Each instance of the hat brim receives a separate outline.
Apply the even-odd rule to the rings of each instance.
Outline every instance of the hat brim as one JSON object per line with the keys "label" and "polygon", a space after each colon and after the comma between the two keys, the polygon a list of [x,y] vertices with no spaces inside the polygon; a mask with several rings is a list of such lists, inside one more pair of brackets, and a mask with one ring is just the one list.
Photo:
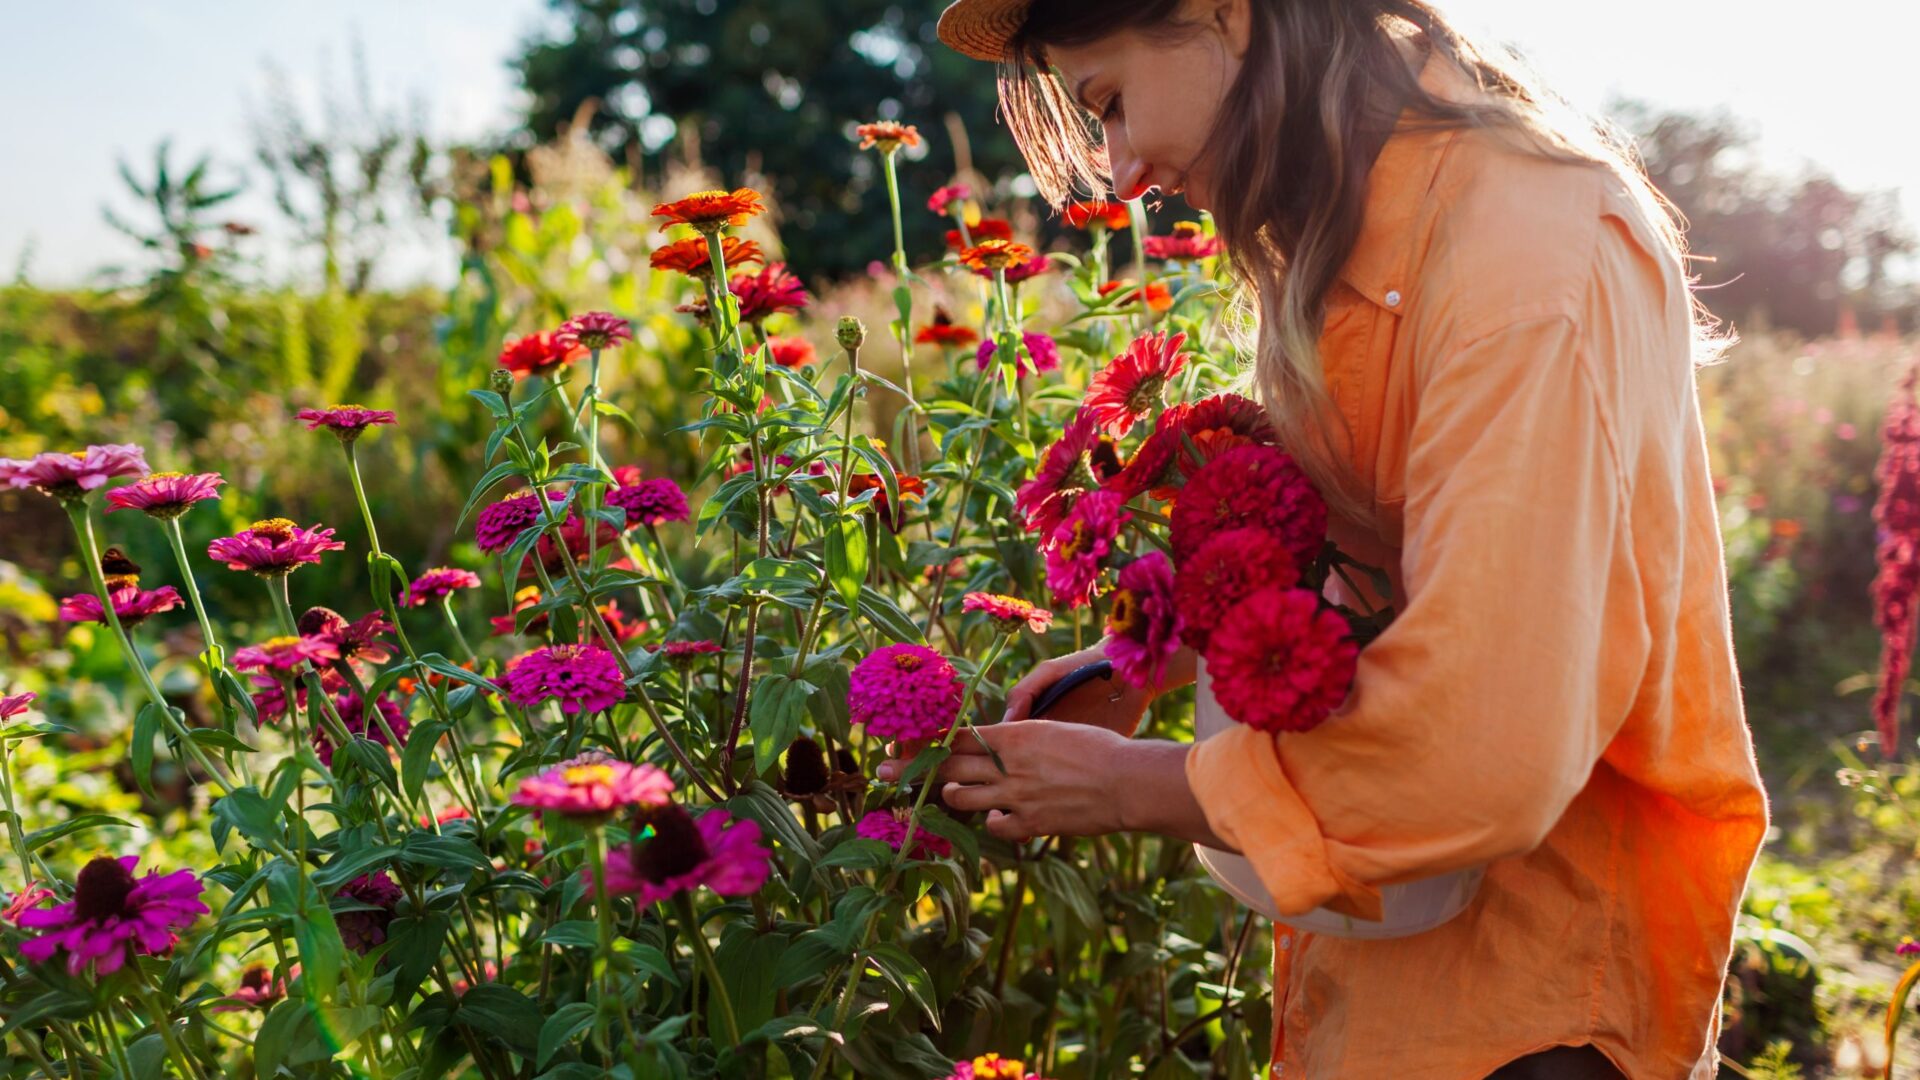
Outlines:
{"label": "hat brim", "polygon": [[947,7],[938,20],[937,32],[941,42],[961,53],[977,60],[997,62],[1005,58],[1007,46],[1023,25],[1032,0],[956,0]]}

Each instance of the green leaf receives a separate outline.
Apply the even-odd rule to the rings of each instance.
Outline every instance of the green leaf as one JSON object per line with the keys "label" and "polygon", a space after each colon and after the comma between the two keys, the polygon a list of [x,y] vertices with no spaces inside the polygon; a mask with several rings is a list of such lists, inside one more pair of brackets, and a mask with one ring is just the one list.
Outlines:
{"label": "green leaf", "polygon": [[269,897],[275,905],[290,913],[302,970],[301,975],[309,1002],[331,1002],[337,990],[344,947],[329,906],[309,880],[301,881],[292,865],[279,861],[267,877]]}
{"label": "green leaf", "polygon": [[885,842],[864,838],[855,838],[842,841],[831,848],[817,865],[822,868],[834,867],[849,870],[862,870],[877,869],[888,865],[895,859],[895,852]]}
{"label": "green leaf", "polygon": [[524,1056],[536,1055],[544,1020],[537,1005],[521,991],[496,983],[483,983],[470,989],[460,998],[455,1020],[479,1033],[500,1039]]}
{"label": "green leaf", "polygon": [[869,947],[866,953],[868,960],[891,982],[902,989],[919,1007],[937,1032],[940,1028],[940,1015],[935,1003],[937,995],[932,979],[922,964],[902,947],[893,943],[883,943]]}
{"label": "green leaf", "polygon": [[228,823],[243,835],[269,848],[284,848],[284,830],[279,811],[262,796],[256,788],[249,786],[236,789],[213,804],[215,817]]}
{"label": "green leaf", "polygon": [[586,1002],[573,1002],[563,1006],[547,1019],[540,1029],[535,1064],[537,1068],[544,1068],[558,1050],[586,1029],[592,1022],[595,1009],[594,1004]]}
{"label": "green leaf", "polygon": [[768,675],[761,679],[755,689],[749,716],[756,772],[764,772],[773,765],[798,734],[807,711],[807,698],[818,690],[811,683],[786,675]]}
{"label": "green leaf", "polygon": [[836,590],[850,608],[857,605],[861,587],[868,570],[868,546],[864,522],[857,516],[847,516],[827,524],[825,539],[825,563],[826,571]]}
{"label": "green leaf", "polygon": [[385,863],[392,859],[400,850],[397,846],[383,844],[350,851],[344,851],[328,864],[312,873],[310,880],[321,889],[335,889],[362,875],[374,867]]}
{"label": "green leaf", "polygon": [[248,753],[255,752],[256,748],[249,745],[234,735],[216,728],[194,728],[189,730],[188,735],[196,744],[221,750]]}
{"label": "green leaf", "polygon": [[862,616],[894,641],[916,643],[924,643],[920,629],[893,601],[871,587],[863,585],[860,590],[858,609]]}
{"label": "green leaf", "polygon": [[563,948],[596,948],[598,943],[596,923],[590,920],[570,920],[555,924],[542,935],[542,940],[547,944]]}
{"label": "green leaf", "polygon": [[642,434],[640,427],[626,410],[609,401],[596,398],[594,402],[594,411],[600,415],[612,417],[621,421],[636,434]]}
{"label": "green leaf", "polygon": [[491,860],[472,842],[463,838],[449,835],[436,835],[423,831],[416,831],[409,834],[402,843],[400,855],[403,861],[419,865],[456,870],[491,870]]}
{"label": "green leaf", "polygon": [[130,758],[136,783],[140,791],[152,799],[157,799],[151,783],[151,775],[154,758],[154,743],[163,727],[159,705],[149,702],[138,711],[131,735]]}
{"label": "green leaf", "polygon": [[26,850],[31,853],[68,835],[106,826],[132,827],[130,823],[117,817],[101,814],[88,814],[27,833],[24,839]]}
{"label": "green leaf", "polygon": [[409,734],[407,744],[402,753],[401,774],[402,787],[409,799],[419,801],[431,766],[438,741],[451,725],[445,721],[431,720],[415,726]]}
{"label": "green leaf", "polygon": [[[777,988],[773,976],[779,961],[789,945],[788,936],[778,933],[759,934],[745,927],[730,928],[715,952],[715,965],[727,989],[735,1010],[735,1016],[742,1030],[756,1029],[772,1017],[777,999]],[[724,1030],[720,1016],[710,1016],[709,1030]]]}

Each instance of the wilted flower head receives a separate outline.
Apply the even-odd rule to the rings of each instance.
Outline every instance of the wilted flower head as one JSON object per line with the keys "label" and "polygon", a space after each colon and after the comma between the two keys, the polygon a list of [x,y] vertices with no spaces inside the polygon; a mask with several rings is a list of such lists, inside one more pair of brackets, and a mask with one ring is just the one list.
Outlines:
{"label": "wilted flower head", "polygon": [[539,332],[508,341],[498,359],[499,367],[512,372],[516,377],[547,376],[564,366],[587,356],[589,351],[578,346],[562,344],[557,333]]}
{"label": "wilted flower head", "polygon": [[[760,826],[751,820],[734,819],[727,810],[709,809],[695,819],[676,804],[666,803],[639,811],[635,823],[650,826],[652,835],[607,852],[607,886],[610,894],[631,895],[642,907],[704,885],[722,896],[745,896],[758,891],[770,875],[771,850],[762,844]],[[591,867],[583,868],[583,879],[591,885]]]}
{"label": "wilted flower head", "polygon": [[1080,498],[1049,537],[1045,553],[1048,586],[1054,595],[1056,603],[1071,608],[1082,606],[1091,600],[1101,571],[1111,555],[1120,530],[1132,515],[1124,509],[1121,498],[1114,492],[1093,491]]}
{"label": "wilted flower head", "polygon": [[306,422],[310,431],[324,427],[330,430],[344,443],[353,443],[369,426],[394,424],[397,416],[391,411],[370,409],[363,406],[335,404],[323,409],[302,409],[295,415],[298,420]]}
{"label": "wilted flower head", "polygon": [[48,900],[58,899],[53,890],[38,882],[29,881],[25,888],[18,893],[6,898],[4,905],[0,905],[0,923],[18,925],[21,916]]}
{"label": "wilted flower head", "polygon": [[509,700],[524,707],[536,706],[549,699],[555,700],[564,712],[598,711],[610,708],[625,698],[624,679],[616,658],[607,649],[590,645],[565,644],[540,648],[519,658],[499,679]]}
{"label": "wilted flower head", "polygon": [[1160,687],[1166,663],[1181,646],[1181,614],[1176,603],[1174,570],[1164,553],[1156,550],[1128,564],[1120,570],[1111,600],[1106,653],[1118,674],[1134,687]]}
{"label": "wilted flower head", "polygon": [[1090,381],[1082,406],[1103,429],[1116,436],[1123,435],[1163,403],[1167,385],[1184,367],[1188,356],[1179,349],[1186,339],[1184,334],[1162,332],[1144,335],[1134,340]]}
{"label": "wilted flower head", "polygon": [[345,544],[333,540],[334,530],[330,528],[302,528],[283,518],[273,518],[255,522],[234,536],[216,539],[209,544],[208,553],[210,557],[225,563],[229,569],[248,571],[264,577],[285,576],[302,565],[320,563],[323,552],[344,550]]}
{"label": "wilted flower head", "polygon": [[[909,811],[902,808],[890,810],[873,810],[864,815],[856,825],[856,836],[881,841],[898,852],[907,842],[907,834]],[[908,858],[923,859],[939,858],[951,854],[952,846],[948,840],[915,824],[912,848],[907,852]]]}
{"label": "wilted flower head", "polygon": [[363,954],[386,941],[386,932],[403,892],[386,871],[382,870],[355,878],[339,889],[335,899],[370,906],[372,910],[339,911],[335,915],[335,921],[344,945],[357,953]]}
{"label": "wilted flower head", "polygon": [[884,154],[892,154],[902,146],[917,147],[921,140],[916,127],[891,121],[880,121],[859,125],[856,129],[856,135],[860,138],[859,149],[877,148]]}
{"label": "wilted flower head", "polygon": [[1024,627],[1041,634],[1051,625],[1052,613],[1018,597],[980,592],[973,592],[964,595],[962,610],[967,612],[981,611],[1011,634]]}
{"label": "wilted flower head", "polygon": [[825,754],[818,742],[801,735],[791,743],[786,751],[781,780],[782,791],[789,796],[809,796],[826,790],[831,778]]}
{"label": "wilted flower head", "polygon": [[521,782],[512,798],[513,804],[575,818],[603,820],[625,807],[664,807],[676,787],[664,771],[648,763],[631,764],[595,752],[569,761]]}
{"label": "wilted flower head", "polygon": [[935,214],[946,215],[955,203],[962,203],[971,197],[971,190],[966,184],[951,184],[939,188],[929,198],[927,205],[928,209]]}
{"label": "wilted flower head", "polygon": [[289,635],[272,637],[261,644],[242,648],[236,651],[232,659],[233,668],[240,671],[286,672],[297,671],[310,662],[318,666],[339,658],[337,650],[331,643],[321,638]]}
{"label": "wilted flower head", "polygon": [[49,909],[32,909],[19,914],[18,926],[43,933],[20,944],[21,955],[33,963],[43,963],[64,952],[69,973],[107,975],[119,970],[133,954],[159,955],[169,951],[178,938],[177,933],[209,910],[198,898],[204,887],[191,870],[134,877],[138,856],[102,857],[90,861],[77,875],[73,900]]}
{"label": "wilted flower head", "polygon": [[106,494],[106,513],[124,509],[137,509],[157,519],[164,520],[180,517],[196,502],[219,498],[218,488],[225,480],[217,473],[191,474],[166,472],[152,474],[134,483],[111,490]]}
{"label": "wilted flower head", "polygon": [[[741,321],[750,324],[756,324],[775,314],[800,312],[811,300],[800,280],[788,270],[784,261],[767,265],[757,273],[733,275],[728,286],[738,301]],[[729,266],[733,263],[732,256],[728,255]]]}
{"label": "wilted flower head", "polygon": [[[153,615],[182,606],[182,598],[172,586],[164,586],[155,590],[142,590],[135,584],[110,589],[109,594],[115,614],[123,628],[132,629]],[[62,622],[89,622],[105,624],[107,620],[100,599],[91,592],[64,597],[59,606],[59,616]]]}
{"label": "wilted flower head", "polygon": [[114,478],[129,476],[145,476],[149,471],[140,447],[133,444],[90,445],[85,451],[43,453],[26,460],[0,459],[0,486],[15,488],[33,487],[47,495],[67,501],[77,500]]}
{"label": "wilted flower head", "polygon": [[[652,252],[649,262],[652,269],[676,271],[704,281],[712,276],[709,248],[705,240],[700,238],[690,238],[660,247]],[[751,263],[762,263],[764,258],[757,243],[753,241],[741,241],[731,237],[722,237],[722,256],[727,267],[731,268]]]}
{"label": "wilted flower head", "polygon": [[449,567],[439,567],[430,570],[419,576],[409,585],[404,598],[405,605],[415,607],[423,606],[430,602],[448,598],[455,590],[481,587],[483,581],[475,574],[467,570]]}
{"label": "wilted flower head", "polygon": [[994,239],[980,240],[976,237],[977,242],[960,254],[960,261],[972,269],[989,271],[1002,270],[1024,263],[1036,257],[1036,253],[1030,246],[1007,239]]}
{"label": "wilted flower head", "polygon": [[1200,223],[1191,221],[1181,221],[1174,224],[1170,235],[1145,237],[1142,248],[1148,257],[1165,260],[1190,261],[1217,256],[1223,248],[1219,238],[1206,236]]}
{"label": "wilted flower head", "polygon": [[1215,697],[1230,717],[1261,731],[1307,731],[1325,720],[1344,700],[1353,682],[1359,649],[1346,620],[1331,608],[1323,607],[1319,596],[1310,589],[1271,586],[1258,590],[1227,613],[1213,633],[1205,661]]}
{"label": "wilted flower head", "polygon": [[866,333],[864,324],[856,316],[841,316],[836,325],[836,341],[842,348],[850,353],[857,350],[863,345]]}
{"label": "wilted flower head", "polygon": [[1068,225],[1077,228],[1099,227],[1115,231],[1128,228],[1131,222],[1130,209],[1125,203],[1101,200],[1097,201],[1076,201],[1069,204],[1063,209],[1063,218]]}
{"label": "wilted flower head", "polygon": [[632,340],[631,325],[627,320],[609,312],[590,312],[568,318],[554,333],[555,344],[562,348],[583,348],[590,351],[601,350]]}
{"label": "wilted flower head", "polygon": [[[765,209],[758,192],[748,188],[740,188],[732,191],[713,190],[697,192],[674,201],[657,204],[652,211],[652,216],[665,219],[661,227],[663,231],[676,224],[688,224],[703,234],[710,235],[730,226],[740,226]],[[733,262],[730,253],[727,261]]]}
{"label": "wilted flower head", "polygon": [[852,723],[864,726],[868,736],[885,739],[916,739],[942,736],[958,718],[964,688],[956,671],[942,655],[927,647],[909,642],[881,647],[860,661],[851,672],[848,702]]}

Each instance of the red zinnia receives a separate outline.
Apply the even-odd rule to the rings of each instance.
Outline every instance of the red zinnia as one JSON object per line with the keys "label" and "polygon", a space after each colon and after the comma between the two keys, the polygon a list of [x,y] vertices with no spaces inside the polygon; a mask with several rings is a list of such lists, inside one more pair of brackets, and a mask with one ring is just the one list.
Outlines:
{"label": "red zinnia", "polygon": [[1313,565],[1326,539],[1328,510],[1325,503],[1304,472],[1290,456],[1274,447],[1244,446],[1230,451],[1198,471],[1183,489],[1171,512],[1171,543],[1176,561],[1182,565],[1216,533],[1250,525],[1274,531],[1299,568]]}
{"label": "red zinnia", "polygon": [[807,339],[796,337],[773,337],[769,339],[770,358],[772,362],[779,366],[792,369],[808,366],[816,362],[817,356],[814,346]]}
{"label": "red zinnia", "polygon": [[[890,507],[884,482],[877,474],[855,474],[848,478],[848,497],[852,498],[868,490],[876,491],[872,501],[874,509],[880,520],[896,533],[904,523],[905,507]],[[902,503],[924,501],[925,483],[920,477],[902,473],[896,473],[896,484]]]}
{"label": "red zinnia", "polygon": [[1124,435],[1163,402],[1167,383],[1184,368],[1188,355],[1179,351],[1185,339],[1184,333],[1168,333],[1164,331],[1141,336],[1133,341],[1091,380],[1083,402],[1084,407],[1102,428],[1116,436]]}
{"label": "red zinnia", "polygon": [[936,307],[932,322],[918,331],[915,336],[915,343],[960,348],[971,345],[978,340],[978,334],[968,327],[955,323],[944,309]]}
{"label": "red zinnia", "polygon": [[499,366],[513,372],[520,377],[549,375],[563,366],[587,356],[589,352],[583,348],[562,345],[555,333],[539,332],[508,341],[497,360]]}
{"label": "red zinnia", "polygon": [[860,138],[859,149],[879,148],[883,153],[891,154],[902,146],[917,147],[921,141],[916,127],[891,121],[880,121],[861,125],[856,128],[856,135]]}
{"label": "red zinnia", "polygon": [[760,194],[750,188],[740,188],[730,192],[717,190],[697,192],[671,202],[656,204],[651,216],[664,218],[663,231],[675,224],[687,224],[704,234],[711,234],[725,227],[744,225],[752,217],[764,211]]}
{"label": "red zinnia", "polygon": [[1199,222],[1182,221],[1174,224],[1170,235],[1145,237],[1142,248],[1148,257],[1165,260],[1191,261],[1217,256],[1223,247],[1218,237],[1206,237]]}
{"label": "red zinnia", "polygon": [[1189,645],[1204,653],[1209,644],[1211,632],[1234,606],[1259,588],[1270,586],[1290,587],[1298,583],[1298,570],[1290,553],[1275,534],[1264,528],[1240,528],[1215,533],[1178,567],[1174,585],[1176,604],[1182,619],[1181,637]]}
{"label": "red zinnia", "polygon": [[1130,226],[1131,218],[1129,207],[1124,203],[1103,201],[1075,201],[1064,208],[1063,217],[1067,224],[1076,228],[1088,228],[1092,226],[1099,226],[1112,230],[1126,229]]}
{"label": "red zinnia", "polygon": [[1210,461],[1235,448],[1250,445],[1273,445],[1275,438],[1267,412],[1259,404],[1239,395],[1227,393],[1210,396],[1196,403],[1175,405],[1162,413],[1152,433],[1114,484],[1132,497],[1146,490],[1162,501],[1174,498],[1180,485]]}
{"label": "red zinnia", "polygon": [[[1122,309],[1143,298],[1148,310],[1156,314],[1161,313],[1171,308],[1173,300],[1170,288],[1164,282],[1150,281],[1142,292],[1131,292],[1116,306]],[[1098,290],[1098,296],[1105,297],[1118,291],[1136,289],[1131,279],[1119,279],[1102,284]]]}
{"label": "red zinnia", "polygon": [[1920,585],[1920,404],[1915,397],[1916,380],[1920,380],[1920,360],[1915,360],[1904,374],[1886,411],[1882,432],[1882,452],[1874,473],[1879,492],[1873,512],[1879,535],[1875,558],[1879,568],[1871,588],[1875,622],[1882,636],[1879,684],[1871,706],[1885,756],[1897,754],[1901,699],[1914,645]]}
{"label": "red zinnia", "polygon": [[1205,661],[1216,700],[1231,718],[1264,732],[1307,731],[1324,721],[1346,698],[1354,679],[1359,651],[1346,620],[1331,608],[1322,607],[1319,596],[1309,589],[1274,587],[1263,588],[1230,610],[1215,631]]}
{"label": "red zinnia", "polygon": [[958,229],[946,231],[946,240],[948,248],[957,253],[966,248],[966,240],[970,238],[975,244],[992,239],[1011,240],[1013,235],[1011,224],[1006,219],[992,218],[982,218],[977,222],[969,224],[965,238]]}
{"label": "red zinnia", "polygon": [[[648,263],[653,269],[676,271],[704,281],[711,276],[710,254],[706,240],[702,238],[690,238],[660,247],[652,252]],[[722,257],[729,268],[751,263],[763,263],[764,259],[758,244],[753,241],[742,241],[729,237],[722,237]]]}
{"label": "red zinnia", "polygon": [[1083,494],[1100,486],[1090,466],[1090,455],[1097,446],[1098,429],[1090,415],[1082,411],[1069,422],[1058,440],[1046,450],[1033,478],[1022,485],[1016,493],[1016,510],[1029,531],[1048,538],[1057,528],[1073,505]]}
{"label": "red zinnia", "polygon": [[[803,285],[797,277],[787,270],[785,262],[776,262],[768,265],[756,274],[741,274],[730,277],[729,288],[739,303],[741,320],[748,323],[757,323],[772,315],[782,313],[796,313],[806,307],[810,299]],[[730,265],[733,256],[727,255]]]}

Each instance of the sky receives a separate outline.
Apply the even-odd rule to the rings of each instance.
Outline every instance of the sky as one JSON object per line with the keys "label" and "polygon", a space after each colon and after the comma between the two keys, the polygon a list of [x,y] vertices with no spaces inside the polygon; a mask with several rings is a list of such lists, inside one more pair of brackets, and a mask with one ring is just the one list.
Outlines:
{"label": "sky", "polygon": [[[363,48],[376,101],[405,108],[420,104],[428,132],[442,139],[469,138],[511,127],[520,93],[507,61],[523,39],[553,24],[544,0],[67,0],[0,5],[0,39],[16,43],[0,80],[0,277],[11,279],[24,260],[30,281],[69,285],[131,253],[130,245],[101,220],[102,205],[133,209],[116,174],[116,161],[129,158],[144,174],[160,139],[171,138],[177,161],[207,153],[228,176],[251,164],[250,124],[268,85],[268,65],[283,71],[297,99],[316,110],[326,87],[348,88],[354,44]],[[1440,0],[1461,23],[1518,45],[1547,78],[1577,105],[1597,111],[1615,94],[1689,110],[1728,109],[1756,132],[1767,164],[1789,172],[1811,162],[1854,188],[1897,188],[1910,219],[1920,221],[1920,141],[1909,134],[1915,42],[1920,42],[1920,5],[1906,0],[1834,0],[1790,7],[1779,0]],[[428,234],[406,242],[392,273],[438,279],[450,267]],[[234,205],[232,216],[271,227],[274,211],[259,178]]]}

